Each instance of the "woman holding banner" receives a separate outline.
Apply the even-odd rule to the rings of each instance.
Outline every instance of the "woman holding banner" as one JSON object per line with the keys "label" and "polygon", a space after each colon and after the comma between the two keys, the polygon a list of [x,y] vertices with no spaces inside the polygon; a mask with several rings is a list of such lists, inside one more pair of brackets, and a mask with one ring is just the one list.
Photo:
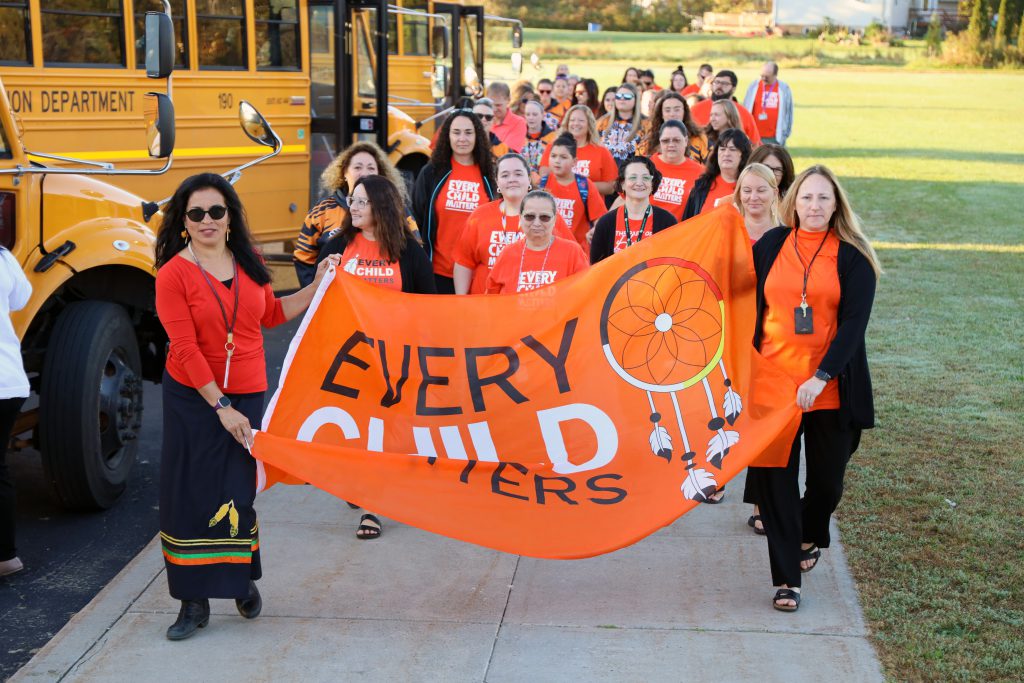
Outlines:
{"label": "woman holding banner", "polygon": [[446,119],[437,137],[437,143],[430,161],[420,171],[413,190],[413,213],[424,240],[424,247],[432,262],[438,294],[454,294],[453,272],[455,247],[470,214],[478,207],[494,198],[493,161],[488,135],[476,114],[469,109],[459,109]]}
{"label": "woman holding banner", "polygon": [[662,180],[662,174],[651,160],[645,157],[636,156],[627,160],[619,170],[615,189],[624,200],[622,204],[602,216],[595,224],[590,247],[590,263],[594,264],[652,235],[678,223],[673,213],[652,204],[651,198],[657,191]]}
{"label": "woman holding banner", "polygon": [[[778,589],[773,599],[774,609],[794,612],[800,605],[801,574],[812,570],[821,558],[821,549],[830,546],[829,521],[841,498],[846,464],[859,445],[861,430],[874,427],[872,391],[865,346],[865,335],[881,266],[834,174],[825,166],[813,166],[798,176],[782,205],[782,216],[787,225],[768,231],[753,248],[757,281],[757,314],[754,343],[763,355],[789,374],[798,386],[794,402],[805,412],[786,467],[751,467],[749,473],[767,534],[773,583]],[[797,485],[802,435],[806,460],[806,489],[802,500]]]}
{"label": "woman holding banner", "polygon": [[520,224],[525,237],[504,249],[498,257],[486,281],[486,294],[512,294],[536,289],[565,278],[588,267],[587,259],[576,241],[555,235],[555,225],[558,214],[555,200],[547,191],[534,190],[525,195],[520,213]]}
{"label": "woman holding banner", "polygon": [[257,480],[257,463],[247,451],[252,442],[252,425],[260,422],[267,383],[261,327],[271,327],[296,317],[308,307],[328,265],[339,261],[332,255],[318,265],[313,283],[287,297],[275,298],[266,266],[254,249],[243,208],[234,188],[220,175],[206,173],[186,178],[166,205],[156,244],[156,310],[170,341],[162,385],[164,417],[160,486],[160,534],[171,596],[182,602],[177,620],[166,632],[170,640],[186,639],[209,622],[209,598],[235,599],[239,614],[250,619],[259,615],[263,603],[255,583],[261,576],[257,517],[253,505]]}

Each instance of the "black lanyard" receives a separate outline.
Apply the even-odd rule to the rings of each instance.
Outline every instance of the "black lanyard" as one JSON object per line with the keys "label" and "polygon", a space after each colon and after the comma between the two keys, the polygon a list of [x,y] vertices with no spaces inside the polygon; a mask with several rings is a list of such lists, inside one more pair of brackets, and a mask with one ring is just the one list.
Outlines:
{"label": "black lanyard", "polygon": [[[623,206],[622,208],[627,246],[632,246],[633,243],[629,226],[629,220],[627,207]],[[637,235],[637,243],[643,239],[645,227],[648,219],[652,211],[652,206],[648,204],[643,216],[640,229]]]}
{"label": "black lanyard", "polygon": [[800,306],[806,310],[806,298],[809,275],[814,262],[822,249],[830,233],[830,229],[824,230],[825,234],[822,240],[809,263],[805,265],[797,245],[799,228],[794,228],[794,248],[799,261],[804,270],[803,277],[803,282]]}

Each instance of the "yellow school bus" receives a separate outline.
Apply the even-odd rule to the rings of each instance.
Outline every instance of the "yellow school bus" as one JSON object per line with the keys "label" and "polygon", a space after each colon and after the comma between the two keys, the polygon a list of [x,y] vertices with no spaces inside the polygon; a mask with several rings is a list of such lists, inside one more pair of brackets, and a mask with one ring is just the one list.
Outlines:
{"label": "yellow school bus", "polygon": [[[167,339],[155,315],[154,275],[155,208],[188,175],[246,165],[238,187],[258,239],[264,242],[292,239],[315,193],[320,171],[334,154],[357,137],[373,136],[406,174],[414,173],[429,157],[430,118],[446,110],[462,95],[480,92],[483,69],[483,8],[419,0],[355,0],[3,0],[0,4],[0,242],[21,263],[35,291],[28,305],[13,316],[34,395],[15,427],[18,445],[36,445],[58,497],[71,508],[109,507],[123,492],[134,460],[141,421],[143,380],[160,381]],[[168,78],[168,97],[147,105],[153,77]],[[254,142],[274,147],[260,166],[251,166],[261,150]],[[149,24],[156,13],[162,17],[162,30],[154,34]],[[273,124],[273,130],[248,103],[253,103]],[[243,131],[236,116],[243,102]],[[160,73],[150,68],[157,54]]]}
{"label": "yellow school bus", "polygon": [[[280,155],[248,173],[238,188],[261,242],[293,238],[317,190],[317,178],[327,162],[356,136],[378,136],[395,164],[410,177],[429,159],[433,117],[463,95],[479,91],[483,70],[485,16],[482,6],[427,0],[355,0],[170,0],[176,38],[174,92],[178,129],[174,168],[159,181],[125,179],[123,188],[141,195],[165,197],[188,175],[235,165],[253,150],[237,126],[235,113],[240,100],[250,101],[267,117],[284,142]],[[148,86],[141,62],[141,25],[145,11],[163,11],[163,0],[4,0],[0,5],[0,71],[29,148],[46,148],[68,157],[106,160],[153,168],[146,155],[124,144],[128,132],[139,125],[141,96]]]}

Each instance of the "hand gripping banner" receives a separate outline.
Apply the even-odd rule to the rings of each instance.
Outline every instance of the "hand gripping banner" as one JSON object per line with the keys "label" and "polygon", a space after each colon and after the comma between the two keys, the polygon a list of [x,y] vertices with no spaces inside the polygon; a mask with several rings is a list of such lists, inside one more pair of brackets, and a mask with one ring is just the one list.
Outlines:
{"label": "hand gripping banner", "polygon": [[784,465],[800,418],[793,383],[752,350],[755,286],[749,242],[739,216],[732,209],[714,211],[651,237],[567,280],[514,296],[417,296],[388,291],[340,272],[327,274],[289,349],[280,381],[252,450],[261,462],[261,484],[306,482],[387,517],[440,534],[512,553],[545,558],[579,558],[609,552],[633,543],[678,519],[749,464]]}

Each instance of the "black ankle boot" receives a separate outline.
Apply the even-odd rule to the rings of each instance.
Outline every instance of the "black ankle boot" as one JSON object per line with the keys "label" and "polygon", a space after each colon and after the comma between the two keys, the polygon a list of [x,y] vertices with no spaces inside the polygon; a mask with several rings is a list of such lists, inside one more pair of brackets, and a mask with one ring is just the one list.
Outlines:
{"label": "black ankle boot", "polygon": [[193,635],[197,629],[205,627],[209,621],[210,611],[208,598],[199,600],[183,600],[176,622],[167,630],[166,637],[171,640],[183,640]]}
{"label": "black ankle boot", "polygon": [[262,600],[256,585],[255,581],[250,580],[248,597],[244,599],[236,599],[236,605],[239,612],[242,616],[248,619],[254,619],[260,615],[262,607]]}

